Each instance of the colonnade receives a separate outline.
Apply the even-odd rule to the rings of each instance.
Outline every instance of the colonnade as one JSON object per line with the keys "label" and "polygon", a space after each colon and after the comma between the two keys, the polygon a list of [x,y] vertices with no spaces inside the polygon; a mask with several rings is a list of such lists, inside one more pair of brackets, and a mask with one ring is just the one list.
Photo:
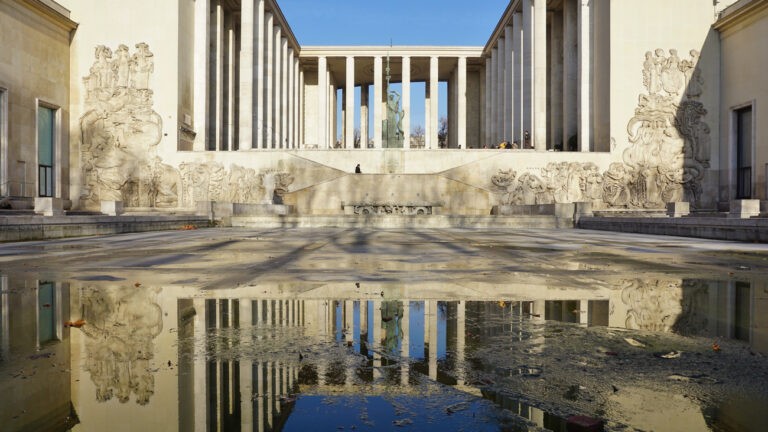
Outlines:
{"label": "colonnade", "polygon": [[303,120],[301,114],[304,75],[299,65],[299,46],[275,0],[242,0],[240,8],[235,10],[227,0],[200,0],[195,3],[195,116],[195,123],[198,133],[204,133],[204,139],[196,140],[195,150],[215,150],[290,149],[299,147]]}
{"label": "colonnade", "polygon": [[[300,57],[309,64],[317,64],[316,128],[316,139],[310,145],[319,148],[334,148],[338,137],[342,148],[383,148],[387,146],[383,138],[383,124],[388,112],[387,100],[386,67],[390,66],[391,84],[400,84],[401,90],[400,101],[402,113],[403,148],[411,148],[412,106],[413,94],[411,85],[415,82],[424,82],[424,149],[438,149],[439,117],[439,83],[446,80],[449,84],[449,110],[456,115],[452,126],[450,147],[467,148],[468,137],[472,136],[467,117],[468,103],[468,59],[479,59],[482,50],[475,48],[450,48],[446,49],[402,47],[303,47]],[[337,130],[338,119],[337,114],[337,92],[341,89],[341,131]],[[358,124],[362,144],[356,146],[355,133]],[[360,87],[360,106],[356,107],[355,88]],[[373,110],[373,125],[368,119]],[[370,136],[372,143],[366,142]]]}
{"label": "colonnade", "polygon": [[563,0],[559,7],[548,10],[546,1],[518,0],[511,3],[486,48],[485,73],[485,142],[491,145],[506,141],[517,144],[519,148],[534,148],[538,151],[554,149],[590,151],[592,139],[592,68],[591,37],[592,9],[591,2],[580,0]]}

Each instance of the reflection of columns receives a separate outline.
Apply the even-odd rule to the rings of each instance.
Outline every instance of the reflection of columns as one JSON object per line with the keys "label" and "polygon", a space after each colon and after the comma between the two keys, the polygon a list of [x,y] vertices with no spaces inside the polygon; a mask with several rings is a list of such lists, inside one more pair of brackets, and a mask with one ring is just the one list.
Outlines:
{"label": "reflection of columns", "polygon": [[512,26],[505,26],[505,54],[504,58],[505,62],[504,73],[504,90],[503,94],[504,102],[503,125],[503,138],[511,144],[514,139],[512,130],[513,126],[513,111],[514,113],[513,98],[514,66],[514,39]]}
{"label": "reflection of columns", "polygon": [[345,342],[353,341],[354,315],[354,302],[351,300],[345,300],[343,308],[343,324],[344,328]]}
{"label": "reflection of columns", "polygon": [[457,381],[457,385],[464,385],[466,367],[465,362],[466,334],[466,301],[458,301],[457,308],[457,328],[456,351],[455,374]]}
{"label": "reflection of columns", "polygon": [[458,101],[458,147],[461,149],[467,149],[467,120],[466,122],[467,104],[466,94],[467,92],[467,61],[466,57],[459,57],[458,62],[458,93],[457,97]]}
{"label": "reflection of columns", "polygon": [[383,70],[382,57],[376,56],[374,59],[374,96],[373,100],[374,114],[374,148],[378,149],[382,148],[382,106],[381,102],[383,97],[382,93],[383,89],[382,76]]}
{"label": "reflection of columns", "polygon": [[552,14],[552,21],[550,27],[551,34],[550,71],[550,125],[549,138],[551,143],[550,148],[554,149],[564,143],[562,134],[563,90],[563,27],[562,25],[563,15],[561,11],[557,11]]}
{"label": "reflection of columns", "polygon": [[382,350],[381,335],[382,313],[381,309],[382,305],[380,300],[373,300],[373,307],[374,315],[373,324],[373,328],[368,330],[372,333],[373,347],[374,351],[373,356],[373,379],[375,381],[381,378],[381,357],[380,353]]}
{"label": "reflection of columns", "polygon": [[[195,431],[200,432],[204,432],[208,430],[208,426],[207,389],[208,385],[207,372],[207,363],[205,355],[196,355],[194,358],[193,372],[194,404],[195,408],[194,413],[194,419]],[[195,346],[192,351],[199,353],[204,351],[207,345],[206,334],[207,336],[206,323],[206,300],[202,298],[193,298],[193,306],[195,311],[195,315],[193,319],[193,331]]]}
{"label": "reflection of columns", "polygon": [[401,328],[403,336],[401,343],[401,350],[400,355],[401,359],[400,363],[401,371],[401,385],[406,386],[408,385],[409,375],[409,367],[410,363],[409,361],[410,337],[409,339],[410,331],[410,327],[409,323],[410,319],[409,315],[410,309],[410,301],[406,300],[403,303],[403,315],[401,321]]}
{"label": "reflection of columns", "polygon": [[329,148],[327,137],[328,112],[327,109],[328,102],[327,93],[328,82],[327,81],[327,57],[318,57],[318,87],[317,87],[318,103],[317,131],[318,143],[319,148]]}
{"label": "reflection of columns", "polygon": [[257,387],[256,391],[257,399],[257,412],[258,432],[264,432],[265,419],[264,388],[265,390],[264,371],[264,364],[259,362],[257,365],[257,374],[256,383]]}
{"label": "reflection of columns", "polygon": [[492,124],[491,120],[492,116],[492,100],[493,96],[492,73],[493,69],[492,65],[492,61],[490,57],[485,59],[485,110],[484,117],[485,121],[484,128],[485,131],[484,136],[484,144],[490,147],[492,144]]}
{"label": "reflection of columns", "polygon": [[579,60],[578,71],[578,123],[579,145],[581,151],[586,152],[590,151],[591,145],[591,129],[590,125],[591,107],[591,93],[590,58],[591,54],[590,49],[590,5],[588,1],[581,0],[577,5],[578,11],[578,56]]}
{"label": "reflection of columns", "polygon": [[344,92],[346,104],[345,142],[347,149],[354,148],[355,107],[355,58],[352,56],[346,56],[346,82]]}
{"label": "reflection of columns", "polygon": [[273,70],[274,66],[274,36],[273,25],[274,19],[272,13],[265,13],[266,21],[264,32],[265,32],[265,52],[264,90],[265,94],[264,109],[265,113],[264,120],[264,148],[273,148],[274,142],[274,130],[273,126],[274,112],[274,74]]}
{"label": "reflection of columns", "polygon": [[369,132],[369,87],[366,83],[361,86],[361,97],[360,120],[360,132],[361,148],[368,148]]}
{"label": "reflection of columns", "polygon": [[438,130],[439,126],[438,121],[438,86],[439,82],[438,67],[438,57],[434,56],[430,58],[430,79],[429,83],[430,91],[430,128],[431,126],[430,135],[430,145],[427,147],[431,149],[438,147]]}
{"label": "reflection of columns", "polygon": [[437,379],[437,348],[438,344],[437,331],[437,312],[438,303],[434,300],[425,301],[425,324],[428,323],[427,330],[428,350],[429,356],[428,363],[429,375],[430,379],[435,380]]}
{"label": "reflection of columns", "polygon": [[577,132],[577,99],[578,62],[577,39],[577,13],[576,9],[578,0],[564,0],[563,7],[563,89],[563,136],[564,150],[568,150],[568,143],[571,138],[576,136]]}
{"label": "reflection of columns", "polygon": [[404,143],[403,147],[406,149],[410,148],[411,138],[411,111],[410,107],[411,99],[411,61],[410,57],[402,57],[402,109],[404,113],[404,116],[402,124],[404,135]]}
{"label": "reflection of columns", "polygon": [[[253,431],[253,404],[252,400],[253,390],[253,365],[252,361],[245,359],[241,359],[239,363],[240,402],[241,418],[241,431],[246,432]],[[239,326],[241,334],[241,340],[244,339],[244,335],[253,335],[253,300],[242,299],[239,303],[239,317],[240,321]],[[245,0],[244,4],[249,2]]]}
{"label": "reflection of columns", "polygon": [[579,323],[585,325],[589,324],[589,300],[579,300],[579,311],[578,309],[579,316]]}
{"label": "reflection of columns", "polygon": [[521,148],[523,148],[523,140],[522,142],[523,131],[522,127],[523,123],[523,50],[522,14],[516,11],[513,15],[512,37],[514,58],[513,61],[513,113],[513,135],[511,139],[518,142]]}
{"label": "reflection of columns", "polygon": [[542,152],[547,150],[547,31],[547,20],[546,1],[536,1],[533,8],[533,37],[534,99],[533,107],[534,125],[534,132],[532,135],[532,141],[537,151]]}
{"label": "reflection of columns", "polygon": [[[534,87],[533,68],[534,70],[533,57],[533,12],[534,6],[531,4],[533,0],[523,0],[522,13],[522,35],[523,55],[522,60],[523,84],[522,82],[523,93],[522,102],[523,106],[521,134],[522,137],[527,131],[530,135],[530,144],[533,144],[534,132],[533,126],[534,104],[534,96],[533,91]],[[526,145],[523,141],[522,145]]]}
{"label": "reflection of columns", "polygon": [[274,424],[273,421],[273,410],[276,408],[275,405],[276,400],[274,388],[273,363],[267,361],[266,365],[267,375],[266,388],[265,397],[266,395],[267,406],[264,408],[267,412],[267,423],[271,431]]}

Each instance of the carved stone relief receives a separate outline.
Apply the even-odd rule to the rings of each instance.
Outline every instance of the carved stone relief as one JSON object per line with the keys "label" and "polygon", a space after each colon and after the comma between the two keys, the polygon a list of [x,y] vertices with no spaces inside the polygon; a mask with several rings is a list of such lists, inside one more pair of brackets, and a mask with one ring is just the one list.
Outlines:
{"label": "carved stone relief", "polygon": [[163,128],[161,116],[153,110],[153,92],[150,87],[150,78],[154,70],[153,55],[146,43],[138,43],[132,56],[127,45],[120,45],[114,54],[110,48],[100,45],[95,48],[95,59],[88,76],[83,78],[86,93],[85,102],[85,113],[80,119],[82,169],[83,173],[83,191],[80,198],[83,207],[98,208],[101,200],[123,201],[127,207],[177,207],[180,179],[178,172],[156,155]]}
{"label": "carved stone relief", "polygon": [[287,172],[270,169],[259,172],[253,169],[241,167],[233,164],[228,172],[219,162],[185,162],[180,165],[181,179],[182,203],[187,206],[193,206],[196,201],[223,201],[240,203],[263,204],[280,204],[284,195],[289,191],[289,187],[294,181],[293,176]]}
{"label": "carved stone relief", "polygon": [[128,402],[133,394],[137,403],[143,405],[147,404],[154,391],[154,377],[150,362],[154,356],[154,340],[163,329],[162,311],[156,300],[157,291],[141,286],[136,287],[108,289],[84,288],[82,294],[82,318],[87,323],[80,328],[85,336],[85,349],[87,353],[84,368],[90,373],[91,379],[96,388],[97,401],[104,402],[115,396],[122,403]]}
{"label": "carved stone relief", "polygon": [[526,205],[590,201],[616,208],[664,208],[667,202],[689,201],[694,208],[701,206],[702,182],[711,155],[710,128],[703,120],[708,111],[698,99],[704,91],[704,85],[698,65],[699,53],[692,49],[689,59],[680,59],[676,50],[670,50],[668,55],[661,49],[646,54],[643,70],[643,83],[649,93],[640,95],[637,108],[627,127],[630,146],[622,153],[622,161],[613,162],[607,171],[601,172],[595,164],[570,162],[550,163],[540,173],[500,170],[491,176],[491,183],[498,195],[500,204]]}
{"label": "carved stone relief", "polygon": [[683,311],[681,303],[683,297],[682,282],[678,280],[644,280],[639,279],[624,281],[620,297],[627,308],[627,315],[625,321],[626,328],[652,331],[667,332],[672,330]]}

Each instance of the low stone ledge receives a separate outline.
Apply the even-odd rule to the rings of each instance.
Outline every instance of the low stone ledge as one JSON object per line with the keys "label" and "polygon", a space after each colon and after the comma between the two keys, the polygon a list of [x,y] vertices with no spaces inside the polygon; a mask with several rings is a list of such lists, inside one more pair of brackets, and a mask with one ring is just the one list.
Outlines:
{"label": "low stone ledge", "polygon": [[41,215],[46,216],[63,216],[64,214],[63,200],[61,198],[49,197],[36,197],[34,205],[34,212]]}
{"label": "low stone ledge", "polygon": [[124,207],[122,201],[100,201],[100,209],[101,213],[111,216],[121,216],[124,212]]}
{"label": "low stone ledge", "polygon": [[676,218],[689,215],[690,213],[690,202],[672,202],[667,204],[667,214],[669,217]]}
{"label": "low stone ledge", "polygon": [[342,208],[345,215],[400,215],[407,216],[430,215],[434,215],[438,214],[438,209],[442,205],[435,203],[342,203]]}

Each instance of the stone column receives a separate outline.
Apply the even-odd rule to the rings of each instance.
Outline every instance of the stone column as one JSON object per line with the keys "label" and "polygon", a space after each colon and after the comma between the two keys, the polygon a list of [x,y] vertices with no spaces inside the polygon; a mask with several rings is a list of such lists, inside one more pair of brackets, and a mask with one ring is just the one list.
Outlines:
{"label": "stone column", "polygon": [[430,120],[431,130],[430,134],[431,144],[431,148],[438,148],[438,130],[439,126],[438,117],[438,86],[439,82],[438,67],[439,62],[438,57],[434,56],[430,58]]}
{"label": "stone column", "polygon": [[373,127],[374,135],[373,139],[374,141],[374,148],[378,149],[382,148],[382,104],[379,102],[382,100],[383,82],[383,64],[381,55],[374,58],[374,96],[373,100],[374,114],[374,129]]}
{"label": "stone column", "polygon": [[489,113],[490,115],[490,138],[489,147],[493,148],[499,143],[498,138],[498,102],[499,98],[498,89],[498,48],[494,47],[491,52],[491,104]]}
{"label": "stone column", "polygon": [[402,109],[404,113],[404,117],[402,123],[404,135],[404,143],[403,147],[406,149],[410,149],[411,137],[411,111],[410,107],[411,101],[411,58],[406,56],[402,58]]}
{"label": "stone column", "polygon": [[208,89],[209,81],[210,29],[210,0],[195,1],[194,36],[194,46],[198,48],[194,49],[194,126],[196,135],[193,147],[194,151],[206,151],[206,139],[208,123],[209,99]]}
{"label": "stone column", "polygon": [[524,49],[523,44],[522,13],[517,12],[513,14],[513,50],[514,54],[513,65],[514,70],[513,75],[513,113],[514,117],[513,124],[513,135],[511,139],[518,142],[522,149],[523,141],[523,113],[524,109],[523,100],[523,53]]}
{"label": "stone column", "polygon": [[485,109],[483,119],[484,117],[484,135],[485,145],[489,147],[493,146],[492,131],[492,124],[491,120],[492,116],[492,109],[493,87],[492,73],[493,69],[492,65],[492,61],[490,57],[485,59]]}
{"label": "stone column", "polygon": [[496,142],[499,143],[505,140],[504,130],[505,116],[505,70],[506,61],[505,56],[506,52],[505,39],[499,37],[498,41],[496,67],[497,65],[496,98],[496,133]]}
{"label": "stone column", "polygon": [[235,115],[235,93],[236,89],[235,85],[236,75],[235,71],[236,67],[236,43],[233,20],[231,16],[225,22],[226,31],[225,35],[226,53],[225,63],[226,85],[226,98],[225,96],[227,125],[223,150],[235,150],[235,129],[237,122]]}
{"label": "stone column", "polygon": [[577,28],[577,11],[576,9],[578,0],[564,0],[563,7],[563,119],[563,132],[564,150],[568,150],[568,141],[577,135],[577,105],[578,97],[577,93],[578,71]]}
{"label": "stone column", "polygon": [[458,57],[458,92],[457,96],[458,112],[457,118],[458,122],[457,127],[458,140],[457,142],[460,149],[467,149],[467,101],[466,97],[467,89],[467,57]]}
{"label": "stone column", "polygon": [[297,147],[305,143],[306,139],[305,128],[305,122],[304,124],[305,116],[304,114],[305,110],[305,80],[304,71],[300,67],[298,57],[296,60],[299,73],[299,91],[297,113],[298,122],[297,141]]}
{"label": "stone column", "polygon": [[369,133],[369,87],[366,83],[361,86],[361,94],[360,135],[361,143],[360,145],[362,149],[366,149],[368,147]]}
{"label": "stone column", "polygon": [[264,148],[273,148],[274,144],[274,54],[274,19],[272,13],[266,13],[265,17],[266,21],[264,32],[265,32],[265,71],[264,80],[265,98],[264,105],[265,109],[264,124]]}
{"label": "stone column", "polygon": [[288,79],[289,75],[288,50],[288,40],[283,36],[280,41],[281,55],[280,93],[281,95],[280,102],[280,115],[281,119],[280,126],[280,144],[279,148],[287,148],[288,128]]}
{"label": "stone column", "polygon": [[428,149],[432,148],[431,141],[431,123],[432,119],[431,110],[432,105],[430,100],[431,94],[431,86],[429,82],[425,82],[425,123],[424,127],[425,131],[424,142],[424,148]]}
{"label": "stone column", "polygon": [[282,132],[280,128],[282,121],[282,93],[281,95],[282,85],[282,32],[280,27],[275,26],[273,33],[274,50],[273,51],[274,56],[273,73],[273,83],[274,117],[273,116],[274,144],[273,148],[278,149],[282,147]]}
{"label": "stone column", "polygon": [[347,149],[354,148],[355,109],[355,60],[354,56],[346,56],[346,82],[344,91],[346,104],[345,143]]}
{"label": "stone column", "polygon": [[578,0],[578,59],[578,123],[579,147],[582,152],[589,152],[591,149],[591,126],[590,122],[591,102],[591,63],[590,59],[591,55],[590,46],[590,15],[591,11],[589,1],[585,0]]}
{"label": "stone column", "polygon": [[552,14],[552,21],[550,27],[551,34],[550,71],[550,129],[549,134],[551,143],[550,148],[554,149],[558,145],[563,144],[563,149],[565,148],[565,144],[563,136],[563,103],[563,28],[563,15],[561,11],[557,11]]}
{"label": "stone column", "polygon": [[[533,35],[534,37],[533,21],[534,7],[531,0],[523,0],[522,3],[523,59],[522,57],[523,81],[522,85],[523,91],[523,115],[521,136],[524,136],[527,131],[530,135],[530,141],[529,145],[533,145],[534,133],[533,121],[534,111],[534,80],[533,75],[534,71],[533,56]],[[520,145],[522,146],[526,145],[524,141]]]}
{"label": "stone column", "polygon": [[215,18],[215,43],[216,49],[215,54],[215,97],[213,98],[215,101],[215,124],[211,125],[214,132],[210,138],[213,142],[211,147],[216,150],[221,150],[223,145],[224,135],[223,137],[224,115],[225,108],[224,101],[224,75],[226,67],[224,60],[225,37],[224,20],[224,11],[222,5],[217,3]]}
{"label": "stone column", "polygon": [[256,112],[254,135],[253,148],[263,148],[264,140],[264,108],[265,100],[264,81],[262,78],[265,72],[265,6],[265,0],[256,0],[256,23],[254,27],[255,37],[255,60],[256,66],[255,79],[257,87],[256,90],[256,100],[254,105]]}
{"label": "stone column", "polygon": [[299,148],[300,144],[300,122],[301,92],[302,88],[301,83],[301,76],[298,56],[296,52],[293,59],[294,92],[293,101],[293,144],[292,148]]}
{"label": "stone column", "polygon": [[537,0],[534,5],[533,28],[534,92],[534,131],[532,140],[536,150],[542,152],[547,150],[547,20],[546,1],[541,1]]}
{"label": "stone column", "polygon": [[317,131],[318,145],[319,148],[329,148],[329,143],[327,140],[327,128],[328,116],[327,112],[328,100],[327,95],[328,97],[327,89],[328,85],[327,80],[327,57],[318,57],[318,89],[317,87],[318,102]]}
{"label": "stone column", "polygon": [[514,139],[513,135],[514,115],[513,95],[514,75],[514,38],[512,26],[505,26],[505,48],[504,87],[504,106],[503,121],[504,127],[503,134],[503,138],[511,143]]}
{"label": "stone column", "polygon": [[287,121],[286,148],[290,149],[294,147],[294,99],[295,95],[294,93],[295,89],[294,80],[294,53],[292,48],[288,47],[288,53],[286,61],[287,67],[286,73],[287,77],[286,87],[287,85],[287,110],[286,115]]}
{"label": "stone column", "polygon": [[253,85],[255,81],[254,76],[254,37],[257,32],[254,0],[243,0],[241,5],[240,48],[239,99],[239,150],[248,150],[253,147],[254,121],[253,109],[258,107],[254,102],[254,93]]}

